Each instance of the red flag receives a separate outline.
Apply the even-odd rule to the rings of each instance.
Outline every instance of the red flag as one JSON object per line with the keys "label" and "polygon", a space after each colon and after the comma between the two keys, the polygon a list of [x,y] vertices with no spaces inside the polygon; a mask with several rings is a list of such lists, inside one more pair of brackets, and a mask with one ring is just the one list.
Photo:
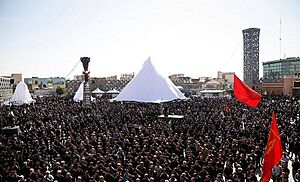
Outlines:
{"label": "red flag", "polygon": [[227,113],[228,111],[229,113],[229,107],[226,105],[225,109]]}
{"label": "red flag", "polygon": [[279,161],[281,160],[283,151],[282,148],[280,137],[280,132],[279,134],[278,128],[276,122],[276,118],[274,113],[273,111],[272,118],[271,128],[270,131],[268,141],[265,151],[264,160],[262,171],[263,172],[261,180],[262,182],[269,181],[271,176],[272,168],[276,166]]}
{"label": "red flag", "polygon": [[249,105],[247,106],[255,107],[258,105],[261,100],[262,96],[258,93],[252,89],[244,83],[235,75],[234,76],[234,94],[237,99],[238,100],[243,103]]}

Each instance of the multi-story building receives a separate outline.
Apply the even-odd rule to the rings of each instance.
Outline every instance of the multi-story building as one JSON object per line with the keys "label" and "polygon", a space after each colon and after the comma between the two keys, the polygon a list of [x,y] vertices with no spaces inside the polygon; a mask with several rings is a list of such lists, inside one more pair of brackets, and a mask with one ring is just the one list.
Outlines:
{"label": "multi-story building", "polygon": [[74,79],[72,79],[78,81],[76,80],[80,81],[83,81],[84,79],[84,75],[74,75]]}
{"label": "multi-story building", "polygon": [[11,78],[9,77],[4,76],[0,76],[0,103],[7,101],[10,99],[13,93],[13,88],[11,82]]}
{"label": "multi-story building", "polygon": [[225,80],[223,79],[209,79],[211,80],[207,80],[202,86],[202,90],[224,90],[225,88]]}
{"label": "multi-story building", "polygon": [[193,79],[190,77],[183,74],[173,74],[169,76],[170,80],[179,88],[180,88],[180,90],[186,94],[192,94],[200,89],[200,86],[199,79]]}
{"label": "multi-story building", "polygon": [[244,81],[248,86],[252,86],[258,83],[259,83],[259,39],[260,29],[256,28],[250,28],[242,31],[243,32],[244,48],[244,63],[243,65]]}
{"label": "multi-story building", "polygon": [[122,75],[121,73],[120,80],[128,81],[131,81],[134,77],[134,73],[123,73]]}
{"label": "multi-story building", "polygon": [[22,74],[20,73],[13,73],[12,75],[11,73],[11,78],[13,83],[12,84],[16,85],[20,82],[22,81]]}
{"label": "multi-story building", "polygon": [[262,83],[257,85],[255,90],[257,90],[263,93],[264,93],[272,95],[279,95],[292,96],[296,96],[300,97],[300,73],[299,75],[291,76],[286,76],[283,78],[282,79],[278,79],[274,82],[268,82]]}
{"label": "multi-story building", "polygon": [[24,78],[24,82],[28,85],[29,90],[47,89],[54,89],[54,90],[58,87],[65,88],[66,82],[65,78],[63,77],[55,77],[45,78],[33,77],[31,78]]}
{"label": "multi-story building", "polygon": [[300,72],[300,58],[298,57],[292,57],[290,58],[277,60],[265,62],[263,62],[263,79],[262,77],[263,82],[267,83],[268,82],[273,82],[279,79],[283,79],[282,78],[296,75],[297,76]]}
{"label": "multi-story building", "polygon": [[200,77],[199,80],[199,82],[204,83],[211,79],[214,79],[211,77]]}
{"label": "multi-story building", "polygon": [[184,74],[173,74],[168,77],[172,80],[171,81],[175,82],[173,81],[177,81],[180,79],[178,78],[184,77]]}
{"label": "multi-story building", "polygon": [[115,81],[113,80],[118,80],[118,79],[117,75],[113,75],[115,76],[110,76],[106,78],[106,80]]}
{"label": "multi-story building", "polygon": [[225,85],[224,86],[225,90],[231,90],[233,89],[234,79],[235,72],[224,72],[218,71],[218,79],[223,79],[225,81]]}

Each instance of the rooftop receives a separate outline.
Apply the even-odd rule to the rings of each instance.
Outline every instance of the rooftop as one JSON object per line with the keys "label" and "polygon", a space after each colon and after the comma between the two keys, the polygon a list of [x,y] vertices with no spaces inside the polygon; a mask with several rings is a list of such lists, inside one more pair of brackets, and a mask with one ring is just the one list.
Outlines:
{"label": "rooftop", "polygon": [[277,63],[284,62],[299,61],[300,61],[300,57],[287,57],[289,58],[276,60],[271,61],[263,62],[263,66],[265,64]]}

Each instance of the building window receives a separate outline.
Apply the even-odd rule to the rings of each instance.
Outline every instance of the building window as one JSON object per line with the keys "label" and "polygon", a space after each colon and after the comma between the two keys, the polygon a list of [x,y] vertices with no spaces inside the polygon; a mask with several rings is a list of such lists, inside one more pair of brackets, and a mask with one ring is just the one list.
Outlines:
{"label": "building window", "polygon": [[295,81],[294,83],[294,87],[300,87],[300,81]]}

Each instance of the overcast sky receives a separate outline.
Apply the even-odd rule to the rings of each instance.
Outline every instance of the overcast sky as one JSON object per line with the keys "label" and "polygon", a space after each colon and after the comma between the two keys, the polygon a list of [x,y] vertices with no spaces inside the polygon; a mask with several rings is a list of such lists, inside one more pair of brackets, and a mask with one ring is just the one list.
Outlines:
{"label": "overcast sky", "polygon": [[[13,73],[23,73],[23,77],[29,77],[36,76],[40,77],[67,76],[82,56],[91,57],[90,68],[91,76],[109,76],[124,73],[138,72],[146,59],[150,56],[153,63],[164,74],[183,73],[188,76],[196,77],[205,76],[217,77],[217,71],[234,71],[241,79],[243,75],[243,49],[242,30],[251,27],[260,28],[260,76],[262,76],[262,62],[273,60],[280,58],[279,43],[280,17],[282,21],[282,31],[281,57],[295,57],[300,56],[300,0],[294,0],[50,0],[0,0],[0,75],[9,75]],[[71,73],[70,78],[77,74],[81,74],[83,69],[81,63]]]}

